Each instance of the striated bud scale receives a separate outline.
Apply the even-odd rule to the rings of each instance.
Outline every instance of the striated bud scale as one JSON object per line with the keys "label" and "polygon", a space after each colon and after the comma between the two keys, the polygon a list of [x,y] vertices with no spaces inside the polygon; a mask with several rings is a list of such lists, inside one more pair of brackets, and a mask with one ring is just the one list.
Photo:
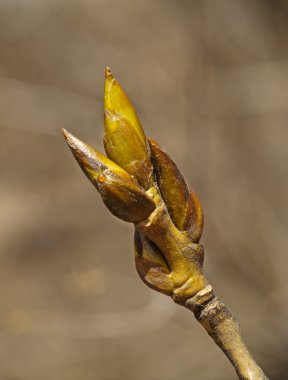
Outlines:
{"label": "striated bud scale", "polygon": [[147,218],[155,208],[155,202],[145,192],[132,176],[112,161],[96,150],[92,147],[78,139],[70,133],[63,129],[63,133],[69,147],[78,163],[83,171],[99,192],[107,208],[117,217],[125,221],[135,223],[143,220]]}
{"label": "striated bud scale", "polygon": [[189,189],[184,178],[176,165],[166,152],[152,139],[148,139],[150,145],[153,165],[159,190],[166,205],[173,222],[178,229],[186,232],[193,242],[197,242],[200,240],[203,228],[203,223],[204,219],[201,205],[196,193],[190,190]]}
{"label": "striated bud scale", "polygon": [[104,123],[105,127],[104,146],[108,157],[137,179],[140,184],[146,189],[152,186],[152,166],[150,160],[150,152],[146,137],[143,130],[134,108],[129,99],[119,84],[113,76],[109,68],[106,68],[105,77],[104,112]]}

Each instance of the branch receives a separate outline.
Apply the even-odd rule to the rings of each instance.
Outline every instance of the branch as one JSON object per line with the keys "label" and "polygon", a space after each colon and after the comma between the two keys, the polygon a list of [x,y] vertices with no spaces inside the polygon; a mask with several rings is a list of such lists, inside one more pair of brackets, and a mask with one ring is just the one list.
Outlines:
{"label": "branch", "polygon": [[267,379],[260,367],[256,364],[242,338],[238,322],[214,293],[203,274],[204,249],[199,243],[202,234],[204,218],[202,208],[196,193],[191,190],[176,165],[164,150],[152,139],[147,140],[137,115],[129,99],[107,67],[105,74],[104,120],[105,128],[104,145],[107,157],[63,129],[64,136],[75,158],[83,171],[99,192],[106,206],[116,217],[135,225],[135,264],[139,275],[146,285],[157,291],[170,296],[177,303],[193,311],[196,318],[232,363],[240,379],[251,380],[262,380]]}

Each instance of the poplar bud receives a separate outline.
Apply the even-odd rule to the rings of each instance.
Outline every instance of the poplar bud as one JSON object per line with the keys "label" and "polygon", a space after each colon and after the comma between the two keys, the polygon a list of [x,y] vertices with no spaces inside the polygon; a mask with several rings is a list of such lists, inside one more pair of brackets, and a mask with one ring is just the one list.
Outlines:
{"label": "poplar bud", "polygon": [[173,292],[174,288],[172,280],[170,275],[170,271],[166,261],[158,247],[151,241],[141,233],[135,230],[134,240],[135,262],[137,271],[141,279],[151,288],[160,292],[171,296]]}
{"label": "poplar bud", "polygon": [[155,203],[145,192],[138,183],[134,180],[132,176],[112,161],[96,150],[92,147],[78,139],[70,133],[63,129],[63,133],[69,147],[78,163],[83,171],[99,192],[105,204],[112,214],[125,221],[135,223],[143,220],[147,218],[155,208]]}
{"label": "poplar bud", "polygon": [[113,76],[109,68],[106,68],[105,76],[104,115],[105,134],[104,139],[104,146],[108,157],[137,179],[140,184],[146,189],[152,186],[152,166],[150,160],[150,152],[146,137],[134,108],[128,97]]}
{"label": "poplar bud", "polygon": [[152,161],[156,177],[160,192],[173,222],[178,229],[186,232],[193,242],[199,242],[203,228],[203,213],[200,202],[195,192],[190,191],[183,176],[176,165],[166,152],[153,140],[148,138],[151,150]]}

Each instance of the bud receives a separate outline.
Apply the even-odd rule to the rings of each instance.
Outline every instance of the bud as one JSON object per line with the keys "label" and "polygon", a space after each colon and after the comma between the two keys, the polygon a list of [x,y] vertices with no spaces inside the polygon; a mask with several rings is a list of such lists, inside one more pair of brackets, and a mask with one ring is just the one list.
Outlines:
{"label": "bud", "polygon": [[105,77],[104,115],[105,128],[104,145],[107,156],[130,174],[134,176],[145,189],[147,189],[152,186],[152,166],[150,160],[150,154],[147,140],[134,108],[127,96],[113,76],[109,68],[106,68]]}
{"label": "bud", "polygon": [[75,158],[83,171],[99,192],[107,208],[117,217],[128,222],[138,222],[147,218],[155,208],[155,204],[152,199],[148,196],[131,175],[92,147],[78,139],[70,133],[63,129],[64,136]]}
{"label": "bud", "polygon": [[152,161],[154,168],[158,185],[163,199],[166,205],[173,222],[178,229],[186,232],[193,242],[198,242],[201,236],[203,228],[203,214],[199,199],[195,193],[189,190],[189,189],[184,178],[176,165],[165,151],[152,139],[148,139],[151,149]]}
{"label": "bud", "polygon": [[169,268],[165,259],[158,247],[141,233],[137,231],[135,231],[134,239],[135,259],[136,268],[139,275],[142,280],[151,288],[160,292],[172,296],[174,287],[171,279],[170,272]]}
{"label": "bud", "polygon": [[202,235],[204,224],[204,216],[201,204],[199,199],[196,193],[191,190],[189,192],[189,199],[185,218],[183,222],[183,231],[186,231],[191,240],[195,243],[198,243]]}

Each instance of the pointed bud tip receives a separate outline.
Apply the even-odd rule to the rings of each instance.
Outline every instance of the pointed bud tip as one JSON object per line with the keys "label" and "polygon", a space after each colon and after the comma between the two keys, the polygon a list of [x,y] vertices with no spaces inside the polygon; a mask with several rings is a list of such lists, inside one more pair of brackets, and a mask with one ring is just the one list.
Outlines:
{"label": "pointed bud tip", "polygon": [[68,146],[74,157],[82,169],[83,170],[84,170],[86,175],[88,175],[86,171],[84,169],[85,163],[87,166],[87,159],[89,159],[91,155],[91,152],[88,146],[69,132],[66,129],[62,128],[62,132]]}
{"label": "pointed bud tip", "polygon": [[73,134],[69,132],[64,128],[62,128],[62,132],[65,139],[70,148],[74,148],[74,149],[82,143],[82,141],[76,138]]}
{"label": "pointed bud tip", "polygon": [[150,137],[147,137],[147,139],[152,150],[154,147],[158,150],[164,151],[166,153],[165,149],[160,146],[155,140]]}
{"label": "pointed bud tip", "polygon": [[62,133],[66,141],[67,141],[68,138],[70,133],[64,128],[61,128]]}
{"label": "pointed bud tip", "polygon": [[160,147],[155,140],[154,141],[151,137],[147,137],[148,143],[149,141],[150,146],[153,145],[151,146],[157,145],[155,146]]}
{"label": "pointed bud tip", "polygon": [[105,70],[105,78],[108,79],[113,79],[113,75],[109,67],[107,66]]}
{"label": "pointed bud tip", "polygon": [[65,139],[68,145],[71,146],[72,143],[74,138],[75,138],[71,133],[64,128],[62,128],[62,132]]}

